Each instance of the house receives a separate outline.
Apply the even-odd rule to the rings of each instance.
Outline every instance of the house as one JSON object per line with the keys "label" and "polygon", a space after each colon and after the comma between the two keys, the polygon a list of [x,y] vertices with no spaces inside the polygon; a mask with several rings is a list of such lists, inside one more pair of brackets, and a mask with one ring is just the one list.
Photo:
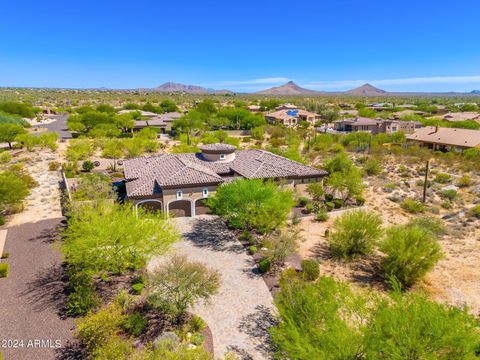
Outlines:
{"label": "house", "polygon": [[476,147],[480,147],[480,131],[476,130],[438,127],[432,126],[428,126],[417,130],[412,134],[406,135],[407,141],[415,143],[434,149],[432,150],[444,150],[442,151],[451,150],[462,151],[465,149]]}
{"label": "house", "polygon": [[182,116],[182,114],[177,112],[169,112],[171,113],[159,114],[155,114],[155,116],[150,117],[145,120],[136,120],[134,130],[140,130],[146,127],[153,127],[159,129],[160,132],[164,134],[170,132],[172,125],[173,121],[174,121]]}
{"label": "house", "polygon": [[283,124],[284,126],[293,127],[297,126],[301,121],[306,121],[313,125],[321,119],[320,115],[315,113],[304,110],[297,107],[291,108],[289,103],[276,109],[275,111],[264,114],[267,121],[273,124]]}
{"label": "house", "polygon": [[248,110],[249,110],[249,111],[254,113],[261,112],[261,106],[257,105],[249,105],[245,108]]}
{"label": "house", "polygon": [[420,123],[413,121],[386,120],[380,119],[374,119],[362,117],[357,117],[355,118],[339,120],[334,122],[334,128],[336,131],[347,132],[359,132],[357,131],[369,132],[373,135],[384,133],[390,134],[398,132],[413,133],[417,128],[422,127]]}
{"label": "house", "polygon": [[473,120],[480,122],[480,114],[476,112],[452,112],[444,115],[443,118],[444,120],[454,122],[458,121]]}
{"label": "house", "polygon": [[170,213],[176,216],[193,216],[206,213],[205,199],[215,193],[218,186],[241,178],[252,179],[271,179],[285,182],[286,186],[303,190],[309,182],[322,182],[323,177],[327,175],[326,171],[307,166],[263,150],[252,149],[246,150],[238,150],[233,146],[219,143],[200,146],[201,153],[163,154],[157,156],[136,158],[124,161],[124,172],[126,183],[127,199],[133,202],[137,208],[141,206]]}

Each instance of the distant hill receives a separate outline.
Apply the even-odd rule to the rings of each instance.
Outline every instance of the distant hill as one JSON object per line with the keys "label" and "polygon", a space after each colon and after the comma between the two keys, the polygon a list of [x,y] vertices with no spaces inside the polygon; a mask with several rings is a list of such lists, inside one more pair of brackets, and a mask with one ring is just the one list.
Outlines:
{"label": "distant hill", "polygon": [[480,90],[473,90],[469,93],[472,94],[480,94]]}
{"label": "distant hill", "polygon": [[233,92],[229,90],[222,90],[208,89],[200,86],[192,85],[187,85],[179,83],[167,82],[157,87],[152,89],[152,91],[169,93],[180,92],[188,93],[193,94],[232,94]]}
{"label": "distant hill", "polygon": [[345,94],[351,95],[364,96],[376,96],[383,95],[387,94],[387,91],[377,88],[368,83],[359,87],[346,91],[345,90]]}
{"label": "distant hill", "polygon": [[321,92],[307,89],[299,86],[292,81],[290,81],[285,84],[281,86],[271,88],[257,92],[255,94],[266,95],[318,95],[323,93]]}

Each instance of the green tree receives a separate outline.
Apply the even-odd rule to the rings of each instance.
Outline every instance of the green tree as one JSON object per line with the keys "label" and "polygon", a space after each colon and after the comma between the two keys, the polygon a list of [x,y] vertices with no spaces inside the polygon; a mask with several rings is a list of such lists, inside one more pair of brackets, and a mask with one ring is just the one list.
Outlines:
{"label": "green tree", "polygon": [[172,225],[159,214],[149,214],[142,207],[138,207],[138,218],[134,206],[126,204],[122,205],[118,204],[112,205],[102,201],[92,204],[81,205],[74,209],[70,214],[67,227],[63,234],[62,251],[67,262],[73,267],[96,274],[104,272],[110,272],[120,274],[129,269],[139,269],[146,265],[147,261],[153,257],[163,254],[173,242],[177,240],[178,236]]}
{"label": "green tree", "polygon": [[19,177],[17,172],[12,171],[4,171],[0,173],[0,212],[8,211],[14,208],[19,206],[24,199],[28,196],[30,187],[28,182],[21,177]]}
{"label": "green tree", "polygon": [[186,256],[173,255],[169,261],[153,271],[149,277],[148,288],[148,302],[157,308],[167,312],[172,313],[178,317],[185,313],[188,308],[192,306],[200,300],[206,301],[219,290],[220,282],[220,278],[219,273],[208,268],[202,263],[188,261]]}
{"label": "green tree", "polygon": [[124,154],[124,147],[122,142],[117,139],[110,139],[105,145],[103,149],[102,156],[114,160],[113,169],[115,172],[116,170],[117,159],[121,158]]}
{"label": "green tree", "polygon": [[405,226],[399,226],[390,228],[387,232],[387,236],[380,246],[380,250],[386,255],[382,262],[382,267],[383,271],[387,277],[395,277],[402,285],[407,286],[412,285],[421,278],[429,271],[434,268],[435,264],[442,258],[442,252],[435,235],[431,230],[424,229],[414,225],[409,225]]}
{"label": "green tree", "polygon": [[0,142],[4,142],[8,143],[10,149],[11,147],[12,149],[12,143],[18,135],[25,134],[26,132],[23,127],[23,126],[17,124],[7,123],[0,123]]}
{"label": "green tree", "polygon": [[204,114],[208,116],[213,114],[217,112],[217,109],[214,102],[210,99],[204,99],[203,101],[197,104],[195,109],[199,112]]}
{"label": "green tree", "polygon": [[225,217],[230,225],[235,228],[254,229],[262,233],[267,233],[272,231],[285,222],[294,204],[291,190],[282,189],[272,181],[265,182],[260,179],[241,179],[219,187],[215,195],[207,200],[207,204],[215,214]]}
{"label": "green tree", "polygon": [[205,115],[203,113],[193,110],[185,115],[178,119],[173,122],[172,128],[182,133],[185,133],[187,137],[187,145],[191,145],[191,138],[192,132],[203,128],[205,119]]}
{"label": "green tree", "polygon": [[179,110],[179,109],[175,103],[172,100],[166,99],[167,100],[163,100],[160,104],[161,109],[162,108],[164,112],[168,113],[169,112],[178,112]]}

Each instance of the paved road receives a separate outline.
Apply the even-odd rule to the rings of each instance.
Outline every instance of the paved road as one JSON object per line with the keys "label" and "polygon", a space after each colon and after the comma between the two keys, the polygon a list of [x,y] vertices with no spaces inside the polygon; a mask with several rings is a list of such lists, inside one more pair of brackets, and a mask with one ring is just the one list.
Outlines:
{"label": "paved road", "polygon": [[48,124],[36,125],[34,127],[48,128],[48,132],[55,132],[59,135],[59,139],[71,139],[72,137],[71,133],[67,130],[67,121],[68,115],[49,115],[49,117],[56,120],[56,121],[52,122]]}
{"label": "paved road", "polygon": [[[60,265],[61,261],[60,253],[52,245],[52,241],[57,237],[62,218],[24,224],[9,228],[4,251],[9,252],[10,273],[7,278],[0,278],[0,349],[4,360],[26,360],[73,359],[67,354],[74,354],[76,349],[74,337],[74,319],[62,317],[66,297],[64,273]],[[55,345],[60,345],[61,349],[55,349]],[[8,342],[8,340],[17,341],[17,343]],[[13,349],[14,344],[19,347]]]}
{"label": "paved road", "polygon": [[[269,359],[270,355],[268,329],[273,323],[272,313],[274,308],[272,297],[255,264],[251,256],[247,255],[245,249],[218,218],[206,214],[195,218],[179,218],[175,219],[184,239],[173,246],[175,252],[187,255],[189,259],[203,263],[219,272],[221,277],[221,286],[218,294],[211,299],[210,304],[199,304],[193,309],[193,313],[197,314],[205,320],[212,331],[215,357],[221,357],[227,352],[235,353],[240,360],[253,359]],[[154,260],[149,266],[150,270],[164,261],[165,257]]]}

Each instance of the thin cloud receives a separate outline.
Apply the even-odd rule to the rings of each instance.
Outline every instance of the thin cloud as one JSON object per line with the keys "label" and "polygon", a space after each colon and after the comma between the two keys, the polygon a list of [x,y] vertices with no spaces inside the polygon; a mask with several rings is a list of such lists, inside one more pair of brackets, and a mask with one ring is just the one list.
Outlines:
{"label": "thin cloud", "polygon": [[472,75],[470,76],[447,76],[425,77],[400,78],[394,79],[361,80],[351,80],[329,81],[315,81],[304,84],[304,86],[322,89],[337,89],[341,88],[359,86],[365,83],[369,83],[375,86],[413,85],[434,84],[459,84],[480,83],[480,75]]}

